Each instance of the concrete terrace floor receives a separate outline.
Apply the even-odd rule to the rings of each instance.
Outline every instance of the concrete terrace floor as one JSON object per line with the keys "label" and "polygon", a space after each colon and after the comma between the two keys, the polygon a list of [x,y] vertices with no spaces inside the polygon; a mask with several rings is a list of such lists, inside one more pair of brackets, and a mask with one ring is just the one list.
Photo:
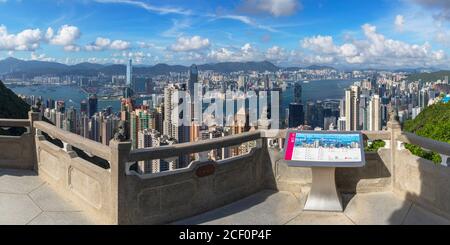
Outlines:
{"label": "concrete terrace floor", "polygon": [[[178,225],[189,224],[232,225],[364,225],[372,224],[377,225],[392,225],[405,224],[409,225],[420,224],[450,224],[450,221],[432,213],[408,201],[402,200],[390,192],[359,194],[354,196],[344,195],[344,203],[345,209],[344,213],[302,211],[306,198],[302,196],[297,196],[289,192],[277,192],[269,190],[265,190],[226,206],[186,219],[173,223]],[[32,171],[14,170],[0,170],[0,225],[77,225],[94,224],[83,211],[77,208],[71,203],[63,199],[56,193]]]}
{"label": "concrete terrace floor", "polygon": [[436,224],[449,225],[450,221],[432,213],[408,201],[400,199],[390,192],[371,193],[352,195],[344,195],[343,199],[345,210],[344,212],[322,212],[302,211],[306,198],[297,196],[289,192],[278,192],[266,190],[253,195],[221,208],[187,219],[176,222],[173,224],[235,225],[396,225],[405,224],[403,225]]}
{"label": "concrete terrace floor", "polygon": [[50,186],[39,178],[34,171],[14,170],[10,170],[0,169],[0,225],[75,225],[94,224],[87,217],[84,212],[77,208],[71,203],[62,199],[52,190]]}

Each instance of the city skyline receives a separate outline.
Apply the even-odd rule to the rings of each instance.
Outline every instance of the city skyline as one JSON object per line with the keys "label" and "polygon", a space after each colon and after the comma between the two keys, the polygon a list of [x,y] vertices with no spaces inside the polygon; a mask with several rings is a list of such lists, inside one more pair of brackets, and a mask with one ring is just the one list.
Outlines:
{"label": "city skyline", "polygon": [[130,57],[136,65],[151,65],[162,63],[187,65],[231,61],[258,61],[267,60],[281,66],[305,66],[315,64],[335,66],[339,68],[411,68],[424,67],[449,68],[448,61],[450,33],[450,24],[446,14],[450,10],[447,1],[404,0],[390,1],[332,1],[284,0],[280,1],[268,0],[204,1],[169,1],[93,0],[77,2],[67,1],[39,1],[40,12],[35,11],[37,1],[2,0],[0,18],[0,59],[11,57],[32,60],[44,60],[70,64],[85,62],[126,64]]}

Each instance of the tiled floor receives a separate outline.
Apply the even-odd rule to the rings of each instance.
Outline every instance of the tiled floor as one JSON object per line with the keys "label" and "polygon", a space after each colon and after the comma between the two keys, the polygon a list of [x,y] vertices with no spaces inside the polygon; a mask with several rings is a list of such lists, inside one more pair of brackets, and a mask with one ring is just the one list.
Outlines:
{"label": "tiled floor", "polygon": [[[345,212],[311,212],[302,210],[305,202],[305,197],[300,197],[288,192],[278,192],[266,190],[243,199],[231,204],[194,217],[179,221],[173,224],[183,224],[266,225],[326,225],[407,224],[450,224],[450,221],[430,212],[423,208],[397,197],[391,192],[360,194],[353,196],[344,196]],[[61,199],[55,192],[32,171],[0,170],[0,225],[6,224],[19,225],[60,225],[73,224],[80,225],[93,223],[85,213],[66,200]]]}
{"label": "tiled floor", "polygon": [[62,199],[44,182],[32,171],[14,170],[4,170],[0,169],[0,225],[67,225],[72,224],[77,225],[92,224],[83,211],[77,209],[74,205],[67,201]]}
{"label": "tiled floor", "polygon": [[271,224],[280,225],[389,225],[406,224],[410,225],[419,224],[450,224],[450,221],[434,214],[409,202],[398,198],[391,192],[359,194],[352,197],[346,197],[350,199],[343,212],[320,212],[302,211],[305,200],[305,198],[299,198],[292,194],[287,192],[283,192],[263,191],[247,198],[221,208],[187,219],[173,223],[176,224],[208,224],[219,225],[242,224],[254,224],[267,225]]}

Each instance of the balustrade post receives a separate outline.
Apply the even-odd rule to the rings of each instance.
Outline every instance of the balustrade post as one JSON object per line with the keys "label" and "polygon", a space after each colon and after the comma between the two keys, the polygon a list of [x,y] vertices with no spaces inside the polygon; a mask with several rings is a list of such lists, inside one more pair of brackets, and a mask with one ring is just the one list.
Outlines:
{"label": "balustrade post", "polygon": [[112,223],[117,224],[127,224],[129,223],[126,210],[127,206],[126,198],[125,194],[126,190],[126,169],[131,149],[131,142],[123,142],[114,139],[110,141],[111,155],[111,160],[110,164],[111,168],[111,174],[112,178],[111,181],[112,201],[111,199],[112,211],[113,212],[111,215]]}
{"label": "balustrade post", "polygon": [[390,142],[391,140],[390,163],[391,161],[390,168],[392,179],[391,187],[395,187],[394,186],[396,182],[396,174],[395,170],[396,160],[397,151],[399,150],[396,144],[398,136],[401,135],[402,131],[400,122],[398,120],[396,113],[393,112],[395,111],[391,111],[390,114],[390,118],[387,124],[387,128],[391,133]]}
{"label": "balustrade post", "polygon": [[33,151],[32,152],[34,153],[32,158],[33,160],[33,168],[36,172],[38,169],[37,156],[36,141],[35,137],[41,135],[40,131],[34,128],[34,122],[39,121],[40,121],[40,114],[39,112],[29,111],[28,114],[28,118],[30,122],[29,131],[29,132],[31,135],[31,143]]}

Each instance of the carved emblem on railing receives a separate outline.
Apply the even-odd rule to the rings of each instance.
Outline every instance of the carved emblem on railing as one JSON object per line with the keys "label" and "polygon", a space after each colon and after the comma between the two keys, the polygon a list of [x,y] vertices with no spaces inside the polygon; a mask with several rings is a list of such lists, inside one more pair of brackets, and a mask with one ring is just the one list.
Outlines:
{"label": "carved emblem on railing", "polygon": [[196,176],[200,178],[212,175],[216,172],[215,171],[216,168],[214,164],[209,164],[201,166],[196,170]]}

